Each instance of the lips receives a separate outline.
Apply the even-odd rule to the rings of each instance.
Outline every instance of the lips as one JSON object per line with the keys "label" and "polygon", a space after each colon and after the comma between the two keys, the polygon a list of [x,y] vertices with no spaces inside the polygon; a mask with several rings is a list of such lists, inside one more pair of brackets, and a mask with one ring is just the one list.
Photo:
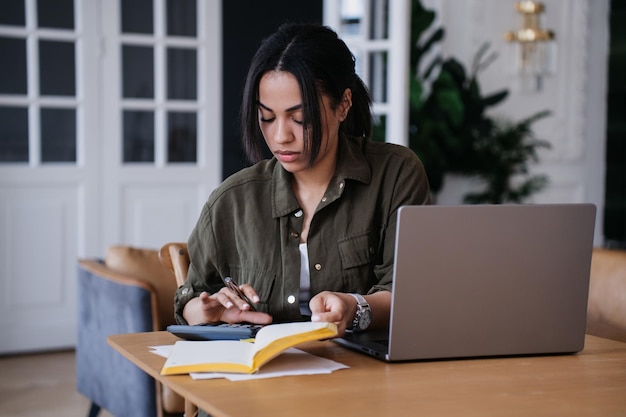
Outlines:
{"label": "lips", "polygon": [[298,157],[299,156],[299,152],[284,150],[280,150],[273,153],[275,154],[275,155],[278,160],[282,162],[291,162],[295,161]]}

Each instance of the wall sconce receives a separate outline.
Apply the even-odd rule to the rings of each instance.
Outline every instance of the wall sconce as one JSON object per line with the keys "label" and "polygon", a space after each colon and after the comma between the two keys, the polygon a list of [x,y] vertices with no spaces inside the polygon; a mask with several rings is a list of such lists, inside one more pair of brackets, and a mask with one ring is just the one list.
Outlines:
{"label": "wall sconce", "polygon": [[540,16],[545,10],[544,4],[536,1],[520,1],[515,3],[515,10],[522,15],[522,29],[505,33],[505,39],[514,45],[514,60],[516,70],[522,78],[524,89],[533,89],[537,91],[542,89],[543,76],[550,73],[554,73],[555,69],[554,32],[541,28]]}

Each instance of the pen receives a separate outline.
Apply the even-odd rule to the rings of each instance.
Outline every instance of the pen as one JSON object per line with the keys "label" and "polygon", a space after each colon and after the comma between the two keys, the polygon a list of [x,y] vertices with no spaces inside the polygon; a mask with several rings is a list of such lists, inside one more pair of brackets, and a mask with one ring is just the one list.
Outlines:
{"label": "pen", "polygon": [[237,294],[238,297],[246,302],[250,307],[250,311],[256,311],[256,310],[253,304],[249,298],[241,291],[238,285],[234,280],[234,279],[230,277],[226,277],[225,276],[224,281],[227,287]]}

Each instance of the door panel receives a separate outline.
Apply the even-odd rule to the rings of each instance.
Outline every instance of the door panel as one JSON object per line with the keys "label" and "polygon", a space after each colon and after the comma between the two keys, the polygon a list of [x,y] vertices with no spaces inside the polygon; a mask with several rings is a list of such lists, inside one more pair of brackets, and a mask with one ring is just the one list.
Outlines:
{"label": "door panel", "polygon": [[20,0],[9,2],[0,14],[0,62],[14,61],[14,65],[0,65],[0,256],[0,354],[74,347],[76,340],[76,259],[102,257],[108,245],[124,244],[155,248],[171,240],[186,240],[211,190],[221,181],[221,123],[219,79],[219,63],[221,35],[221,2],[205,0],[60,0],[52,7],[45,1]]}
{"label": "door panel", "polygon": [[72,345],[75,338],[75,268],[77,248],[78,226],[77,222],[80,193],[75,184],[59,185],[40,184],[17,188],[9,186],[0,187],[0,217],[2,232],[0,240],[0,251],[3,255],[0,287],[2,301],[0,305],[0,352],[39,350],[43,348],[58,348]]}
{"label": "door panel", "polygon": [[[104,128],[105,136],[110,139],[105,146],[105,222],[116,226],[103,230],[106,245],[124,243],[156,248],[170,240],[186,240],[210,191],[221,182],[221,126],[219,70],[215,64],[219,52],[221,7],[218,1],[183,1],[154,1],[143,16],[134,9],[144,7],[141,3],[121,1],[121,10],[115,4],[106,10],[110,17],[105,20],[104,34],[107,44],[106,69],[104,73],[104,97],[107,124]],[[152,16],[153,25],[143,22],[146,16]]]}
{"label": "door panel", "polygon": [[197,184],[190,182],[155,187],[142,184],[127,184],[120,191],[123,210],[121,218],[122,241],[141,247],[155,247],[155,242],[160,245],[170,241],[186,241],[199,215],[197,195],[206,195],[203,190],[199,190]]}

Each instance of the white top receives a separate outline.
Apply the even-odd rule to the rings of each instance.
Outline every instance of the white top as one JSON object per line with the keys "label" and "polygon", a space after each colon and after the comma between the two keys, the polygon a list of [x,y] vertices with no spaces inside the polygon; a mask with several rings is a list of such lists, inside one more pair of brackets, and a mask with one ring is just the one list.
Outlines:
{"label": "white top", "polygon": [[311,312],[309,308],[310,292],[310,274],[309,265],[308,248],[307,243],[300,243],[299,247],[301,263],[300,274],[300,288],[299,297],[300,311],[302,315],[310,316]]}

